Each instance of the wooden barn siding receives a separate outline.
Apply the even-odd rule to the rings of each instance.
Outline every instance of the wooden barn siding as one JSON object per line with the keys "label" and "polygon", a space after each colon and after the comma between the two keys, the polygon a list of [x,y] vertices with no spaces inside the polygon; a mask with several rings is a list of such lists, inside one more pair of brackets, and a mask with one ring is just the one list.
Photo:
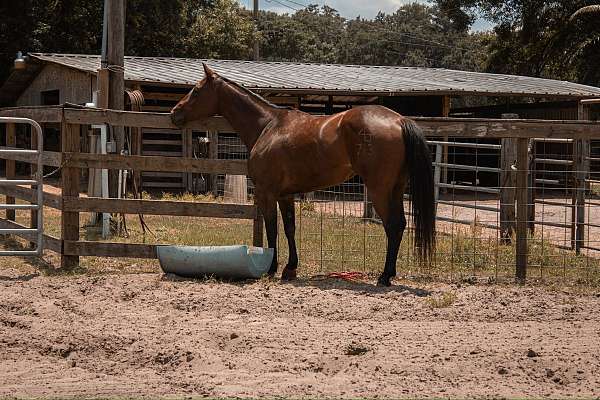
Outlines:
{"label": "wooden barn siding", "polygon": [[96,79],[94,75],[57,65],[50,64],[45,66],[39,74],[29,86],[21,95],[15,104],[18,106],[35,106],[42,105],[41,92],[51,90],[60,90],[60,103],[71,102],[69,103],[83,104],[92,100],[92,93],[96,86]]}

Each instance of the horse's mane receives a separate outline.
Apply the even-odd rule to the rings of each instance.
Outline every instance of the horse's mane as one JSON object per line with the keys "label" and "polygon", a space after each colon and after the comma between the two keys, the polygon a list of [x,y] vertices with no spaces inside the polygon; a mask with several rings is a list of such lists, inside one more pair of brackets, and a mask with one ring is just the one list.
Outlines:
{"label": "horse's mane", "polygon": [[263,103],[271,107],[279,109],[291,109],[291,107],[277,105],[269,101],[263,97],[247,89],[233,81],[225,77],[218,75],[222,80],[239,89],[246,94]]}

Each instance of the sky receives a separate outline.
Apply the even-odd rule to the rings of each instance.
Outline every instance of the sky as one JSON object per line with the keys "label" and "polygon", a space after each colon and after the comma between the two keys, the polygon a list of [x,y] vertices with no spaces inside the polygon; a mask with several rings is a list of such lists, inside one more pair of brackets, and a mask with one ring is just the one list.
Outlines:
{"label": "sky", "polygon": [[[281,13],[288,12],[294,13],[294,9],[301,9],[302,5],[315,4],[325,4],[339,11],[341,15],[347,18],[354,18],[358,16],[370,19],[376,16],[379,11],[387,13],[393,13],[399,7],[404,4],[411,3],[415,0],[259,0],[259,4],[260,8]],[[473,27],[473,31],[478,31],[491,29],[491,24],[484,20],[477,20]],[[252,6],[254,0],[237,0],[243,5],[248,8]],[[427,3],[425,0],[416,0],[418,2]]]}

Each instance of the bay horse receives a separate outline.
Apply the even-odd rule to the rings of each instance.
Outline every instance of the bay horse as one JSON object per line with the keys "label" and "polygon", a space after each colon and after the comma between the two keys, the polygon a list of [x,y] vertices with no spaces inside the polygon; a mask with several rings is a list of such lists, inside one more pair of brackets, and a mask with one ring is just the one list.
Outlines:
{"label": "bay horse", "polygon": [[[412,214],[415,231],[414,239],[415,253],[422,262],[430,261],[435,245],[435,215],[433,170],[429,149],[420,129],[414,122],[387,108],[375,105],[357,107],[332,115],[316,116],[293,109],[278,106],[222,76],[203,64],[205,77],[171,110],[171,120],[178,128],[193,120],[203,120],[216,115],[222,115],[236,131],[249,151],[248,172],[255,185],[255,201],[264,218],[269,248],[277,248],[277,203],[281,213],[289,248],[289,260],[282,273],[282,280],[296,279],[298,260],[295,239],[295,218],[294,195],[313,191],[337,185],[356,175],[362,178],[374,207],[382,222],[387,238],[385,269],[377,281],[379,286],[389,286],[396,273],[396,263],[400,244],[407,224],[403,199],[407,183],[412,197]],[[278,261],[275,255],[269,273],[272,277],[277,271]]]}

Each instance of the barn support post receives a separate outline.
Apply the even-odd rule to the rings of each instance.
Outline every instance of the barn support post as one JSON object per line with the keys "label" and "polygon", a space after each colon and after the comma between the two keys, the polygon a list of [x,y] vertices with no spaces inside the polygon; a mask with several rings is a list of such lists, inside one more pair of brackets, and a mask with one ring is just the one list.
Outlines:
{"label": "barn support post", "polygon": [[516,279],[518,283],[525,283],[527,271],[528,257],[528,179],[529,157],[529,139],[524,138],[517,139],[516,191],[517,209],[516,244],[515,260],[516,268]]}
{"label": "barn support post", "polygon": [[500,184],[500,228],[501,239],[504,244],[509,244],[516,231],[515,201],[516,191],[516,177],[514,169],[517,159],[517,139],[511,138],[505,138],[501,140],[501,161]]}
{"label": "barn support post", "polygon": [[[67,163],[68,161],[66,153],[70,152],[77,153],[80,151],[80,125],[68,124],[64,122],[61,125],[61,165],[64,165],[61,175],[62,187],[62,201],[69,200],[79,197],[80,171],[78,167],[70,167]],[[65,255],[65,241],[79,241],[79,212],[69,211],[64,211],[64,205],[61,203],[61,268],[72,269],[79,266],[79,256]]]}
{"label": "barn support post", "polygon": [[[16,147],[16,125],[13,123],[7,123],[6,126],[6,147]],[[16,165],[14,160],[6,160],[5,169],[6,179],[11,179],[15,178],[16,169]],[[15,221],[15,210],[6,210],[6,219],[8,220]],[[6,204],[15,204],[15,197],[6,196]]]}

